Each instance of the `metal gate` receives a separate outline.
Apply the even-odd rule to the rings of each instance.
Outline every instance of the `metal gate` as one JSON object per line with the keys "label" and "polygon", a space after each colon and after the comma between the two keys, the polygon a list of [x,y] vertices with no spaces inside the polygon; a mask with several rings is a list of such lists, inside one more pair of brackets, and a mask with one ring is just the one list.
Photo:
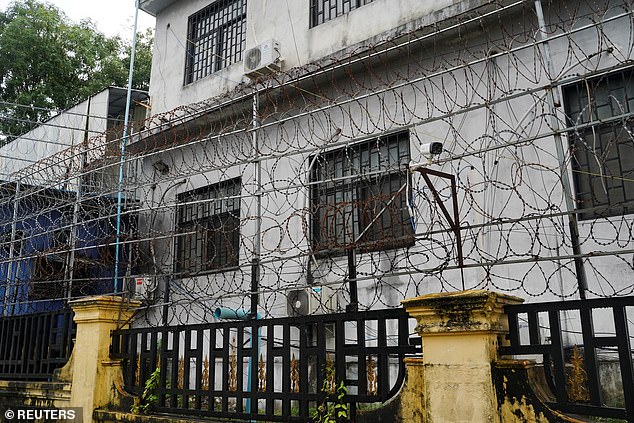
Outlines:
{"label": "metal gate", "polygon": [[[522,355],[543,355],[543,361],[551,387],[555,395],[555,401],[550,406],[563,412],[625,419],[629,422],[634,422],[634,373],[629,325],[634,314],[634,297],[611,298],[525,304],[505,306],[505,310],[509,317],[510,346],[501,349],[503,354]],[[599,350],[619,360],[620,378],[623,389],[623,407],[606,405],[601,388],[601,373],[599,369]],[[563,327],[564,313],[575,314],[580,322],[580,335],[582,342],[566,346],[564,335],[568,332]],[[614,329],[613,333],[599,333],[594,329],[596,318],[612,319]],[[524,334],[523,327],[528,333]],[[544,336],[545,331],[549,336]]]}
{"label": "metal gate", "polygon": [[112,355],[125,359],[125,384],[127,390],[137,395],[142,394],[146,380],[160,368],[160,381],[155,391],[157,399],[154,410],[160,413],[273,421],[305,422],[310,420],[318,404],[343,380],[347,392],[343,400],[348,403],[353,421],[360,404],[384,402],[395,395],[403,383],[405,374],[404,357],[420,352],[420,338],[412,338],[410,332],[413,325],[403,308],[371,311],[260,320],[228,321],[183,326],[136,328],[113,332]]}

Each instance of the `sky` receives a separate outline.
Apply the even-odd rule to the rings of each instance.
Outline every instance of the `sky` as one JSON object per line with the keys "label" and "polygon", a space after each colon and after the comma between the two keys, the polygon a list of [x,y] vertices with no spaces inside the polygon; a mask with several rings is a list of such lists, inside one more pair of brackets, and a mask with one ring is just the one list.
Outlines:
{"label": "sky", "polygon": [[[120,35],[122,39],[131,39],[134,21],[135,7],[135,0],[47,0],[46,2],[52,4],[63,11],[72,21],[77,22],[85,18],[91,18],[95,23],[98,30],[109,36]],[[138,32],[144,32],[146,28],[154,27],[155,20],[152,16],[139,10]],[[0,10],[5,10],[13,0],[0,0]]]}

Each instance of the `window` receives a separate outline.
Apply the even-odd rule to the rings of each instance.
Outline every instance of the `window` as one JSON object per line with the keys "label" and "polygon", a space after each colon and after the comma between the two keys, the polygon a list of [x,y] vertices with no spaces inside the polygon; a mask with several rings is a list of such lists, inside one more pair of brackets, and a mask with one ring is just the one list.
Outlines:
{"label": "window", "polygon": [[374,0],[311,0],[310,5],[311,10],[310,13],[311,18],[310,27],[314,27],[349,12],[350,11],[372,2]]}
{"label": "window", "polygon": [[51,300],[65,298],[69,285],[71,289],[71,294],[73,298],[86,295],[93,292],[84,293],[93,284],[94,278],[92,271],[94,264],[91,260],[85,258],[82,251],[78,251],[75,256],[72,271],[72,280],[67,279],[71,274],[69,267],[69,260],[71,229],[64,228],[54,230],[47,233],[48,240],[45,251],[38,252],[39,256],[34,259],[31,274],[31,286],[29,298],[33,300]]}
{"label": "window", "polygon": [[569,132],[570,145],[572,153],[572,165],[577,207],[582,210],[591,209],[579,212],[579,219],[587,219],[632,213],[634,209],[634,138],[632,134],[634,127],[634,68],[580,82],[563,89],[566,109],[569,120],[568,124],[577,128]]}
{"label": "window", "polygon": [[218,0],[210,5],[189,17],[188,30],[188,41],[185,80],[186,84],[194,82],[231,64],[242,60],[242,53],[245,47],[246,25],[245,27],[247,0]]}
{"label": "window", "polygon": [[238,266],[240,236],[240,194],[241,182],[238,178],[178,195],[177,231],[178,233],[176,270],[184,275]]}
{"label": "window", "polygon": [[36,258],[31,279],[31,289],[28,297],[33,300],[59,299],[64,298],[65,282],[66,257],[59,255],[49,255]]}
{"label": "window", "polygon": [[[7,232],[0,235],[0,258],[8,259],[11,255],[11,246],[12,232]],[[24,233],[21,231],[15,231],[15,239],[13,243],[14,250],[13,253],[13,257],[20,257],[22,253]]]}
{"label": "window", "polygon": [[367,141],[320,155],[315,158],[311,175],[313,183],[311,192],[313,212],[313,247],[316,252],[327,252],[340,255],[350,248],[357,248],[363,251],[368,251],[407,246],[413,244],[413,231],[407,205],[407,182],[408,174],[406,166],[410,159],[409,142],[409,132],[401,132]]}

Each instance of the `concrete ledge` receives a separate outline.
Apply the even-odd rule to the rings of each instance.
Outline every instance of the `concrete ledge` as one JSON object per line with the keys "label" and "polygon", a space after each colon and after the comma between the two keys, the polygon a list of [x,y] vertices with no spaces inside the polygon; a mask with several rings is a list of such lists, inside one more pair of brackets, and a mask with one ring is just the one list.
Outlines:
{"label": "concrete ledge", "polygon": [[62,382],[35,382],[13,381],[0,381],[0,405],[5,406],[9,405],[16,406],[22,405],[27,406],[38,406],[50,408],[70,407],[71,384]]}
{"label": "concrete ledge", "polygon": [[225,422],[240,423],[240,420],[230,420],[214,419],[214,420],[198,418],[192,416],[184,417],[162,415],[141,415],[116,411],[102,410],[97,409],[93,413],[93,420],[102,423],[116,422],[127,423],[188,423],[193,422],[218,423]]}

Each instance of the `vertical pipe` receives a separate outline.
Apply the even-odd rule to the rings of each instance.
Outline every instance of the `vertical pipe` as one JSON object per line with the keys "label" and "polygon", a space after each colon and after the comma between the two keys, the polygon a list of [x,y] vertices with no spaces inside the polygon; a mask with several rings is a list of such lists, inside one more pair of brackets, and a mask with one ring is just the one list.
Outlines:
{"label": "vertical pipe", "polygon": [[[260,351],[260,346],[261,336],[260,325],[257,328],[257,334],[255,340],[253,334],[254,328],[251,327],[250,341],[251,351],[248,364],[247,380],[247,389],[246,391],[250,393],[258,391],[257,379],[258,359]],[[249,396],[246,400],[246,412],[251,414],[251,399]],[[257,320],[262,319],[260,315],[257,314],[252,318]],[[249,420],[249,422],[255,423],[255,420]],[[257,405],[257,398],[253,403]],[[251,390],[255,388],[255,391]]]}
{"label": "vertical pipe", "polygon": [[119,263],[119,258],[121,231],[122,195],[124,174],[125,156],[125,151],[129,129],[129,120],[131,97],[133,75],[135,59],[135,54],[137,38],[137,30],[139,6],[139,0],[135,0],[135,13],[130,61],[124,121],[124,130],[121,142],[118,189],[117,201],[116,230],[115,261],[114,270],[113,290],[115,294],[118,293]]}
{"label": "vertical pipe", "polygon": [[260,271],[258,258],[252,261],[251,272],[251,282],[250,315],[252,317],[257,315],[257,309],[259,301],[259,296],[258,292],[259,288],[259,275]]}
{"label": "vertical pipe", "polygon": [[356,260],[356,250],[352,247],[348,252],[348,281],[350,293],[350,302],[345,310],[348,312],[358,311],[358,290],[357,283]]}
{"label": "vertical pipe", "polygon": [[573,251],[579,294],[581,299],[586,299],[587,281],[579,240],[578,222],[572,195],[572,191],[567,169],[565,153],[562,140],[560,124],[557,118],[557,108],[561,103],[558,92],[553,86],[553,69],[551,52],[547,38],[545,19],[542,7],[541,0],[535,0],[535,8],[539,26],[539,32],[544,52],[544,57],[547,67],[548,77],[551,84],[546,89],[548,106],[550,110],[551,124],[554,134],[553,136],[558,160],[562,187],[569,219],[569,227],[572,247]]}
{"label": "vertical pipe", "polygon": [[259,286],[260,266],[261,244],[261,205],[262,195],[261,164],[258,140],[258,130],[260,126],[259,115],[259,95],[257,91],[253,94],[252,125],[252,139],[254,158],[254,167],[256,187],[256,209],[254,251],[252,263],[251,298],[251,318],[255,318],[257,314],[257,309],[259,300],[258,296]]}

